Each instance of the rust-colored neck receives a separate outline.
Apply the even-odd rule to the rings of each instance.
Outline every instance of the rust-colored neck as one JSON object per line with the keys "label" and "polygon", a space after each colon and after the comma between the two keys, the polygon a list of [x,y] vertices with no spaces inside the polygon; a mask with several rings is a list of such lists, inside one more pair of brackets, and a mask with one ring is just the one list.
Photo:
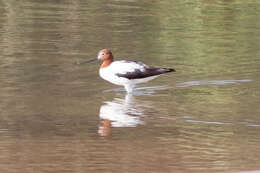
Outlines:
{"label": "rust-colored neck", "polygon": [[103,119],[101,122],[101,124],[100,124],[98,132],[100,136],[110,136],[111,134],[111,129],[112,123],[111,121],[107,119]]}
{"label": "rust-colored neck", "polygon": [[113,61],[113,56],[112,55],[108,58],[104,59],[103,64],[102,62],[101,68],[104,68],[109,66]]}

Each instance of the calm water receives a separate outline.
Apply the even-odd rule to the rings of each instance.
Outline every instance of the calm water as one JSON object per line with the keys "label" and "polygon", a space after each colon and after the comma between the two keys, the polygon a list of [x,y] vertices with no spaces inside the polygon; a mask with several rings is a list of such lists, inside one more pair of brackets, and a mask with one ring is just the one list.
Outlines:
{"label": "calm water", "polygon": [[[224,172],[231,173],[260,172],[260,80],[260,2],[256,0],[234,0],[230,1],[220,0],[175,0],[155,1],[133,0],[90,1],[72,0],[30,0],[24,1],[0,0],[0,147],[0,172],[10,173],[17,172],[51,172],[55,173],[74,172],[111,172],[115,173],[130,172],[179,173]],[[103,48],[110,48],[117,59],[139,60],[151,65],[176,68],[177,72],[165,75],[137,88],[133,95],[127,95],[122,88],[103,81],[98,75],[99,62],[80,66],[73,64],[95,56]]]}

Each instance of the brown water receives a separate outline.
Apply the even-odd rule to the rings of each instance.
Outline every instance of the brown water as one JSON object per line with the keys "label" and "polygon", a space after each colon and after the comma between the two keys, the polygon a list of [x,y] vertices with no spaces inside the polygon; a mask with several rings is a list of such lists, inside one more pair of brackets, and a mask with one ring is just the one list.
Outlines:
{"label": "brown water", "polygon": [[[0,5],[0,128],[0,172],[10,173],[15,172],[61,172],[111,172],[115,173],[130,172],[178,173],[203,172],[260,172],[260,78],[260,2],[256,0],[234,0],[230,1],[220,0],[173,0],[155,1],[133,0],[90,1],[70,0],[29,0],[25,1],[1,0]],[[117,59],[139,60],[151,65],[175,68],[178,72],[164,75],[144,85],[139,86],[133,95],[126,95],[122,87],[113,85],[99,78],[98,73],[98,62],[80,66],[73,64],[95,56],[101,48],[110,48]]]}

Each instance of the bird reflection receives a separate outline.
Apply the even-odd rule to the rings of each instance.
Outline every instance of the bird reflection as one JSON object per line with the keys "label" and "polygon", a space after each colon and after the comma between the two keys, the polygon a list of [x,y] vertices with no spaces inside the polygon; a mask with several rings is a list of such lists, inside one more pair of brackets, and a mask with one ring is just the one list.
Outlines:
{"label": "bird reflection", "polygon": [[100,122],[99,128],[98,132],[100,136],[107,136],[111,135],[111,127],[136,127],[137,125],[144,124],[144,121],[140,120],[143,116],[143,111],[142,107],[145,105],[139,106],[136,102],[134,96],[131,94],[127,94],[124,99],[118,98],[114,98],[114,100],[105,102],[103,103],[105,104],[100,107],[100,111],[99,116],[101,121]]}

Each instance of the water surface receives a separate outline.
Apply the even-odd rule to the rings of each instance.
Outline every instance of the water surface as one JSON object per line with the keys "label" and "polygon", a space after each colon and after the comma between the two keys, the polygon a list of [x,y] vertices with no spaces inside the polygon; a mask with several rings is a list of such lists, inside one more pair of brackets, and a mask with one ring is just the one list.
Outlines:
{"label": "water surface", "polygon": [[[133,172],[174,172],[178,173],[203,172],[260,172],[260,111],[259,107],[260,99],[260,54],[259,50],[260,36],[260,2],[255,0],[243,1],[206,0],[192,1],[138,1],[134,0],[90,1],[71,0],[59,1],[13,1],[1,0],[0,5],[0,111],[0,172]],[[97,52],[104,48],[111,49],[116,59],[124,59],[141,61],[150,65],[175,68],[177,72],[164,75],[144,85],[140,85],[132,95],[126,94],[123,88],[106,82],[99,78],[98,73],[99,62],[80,66],[74,63],[96,56]]]}

